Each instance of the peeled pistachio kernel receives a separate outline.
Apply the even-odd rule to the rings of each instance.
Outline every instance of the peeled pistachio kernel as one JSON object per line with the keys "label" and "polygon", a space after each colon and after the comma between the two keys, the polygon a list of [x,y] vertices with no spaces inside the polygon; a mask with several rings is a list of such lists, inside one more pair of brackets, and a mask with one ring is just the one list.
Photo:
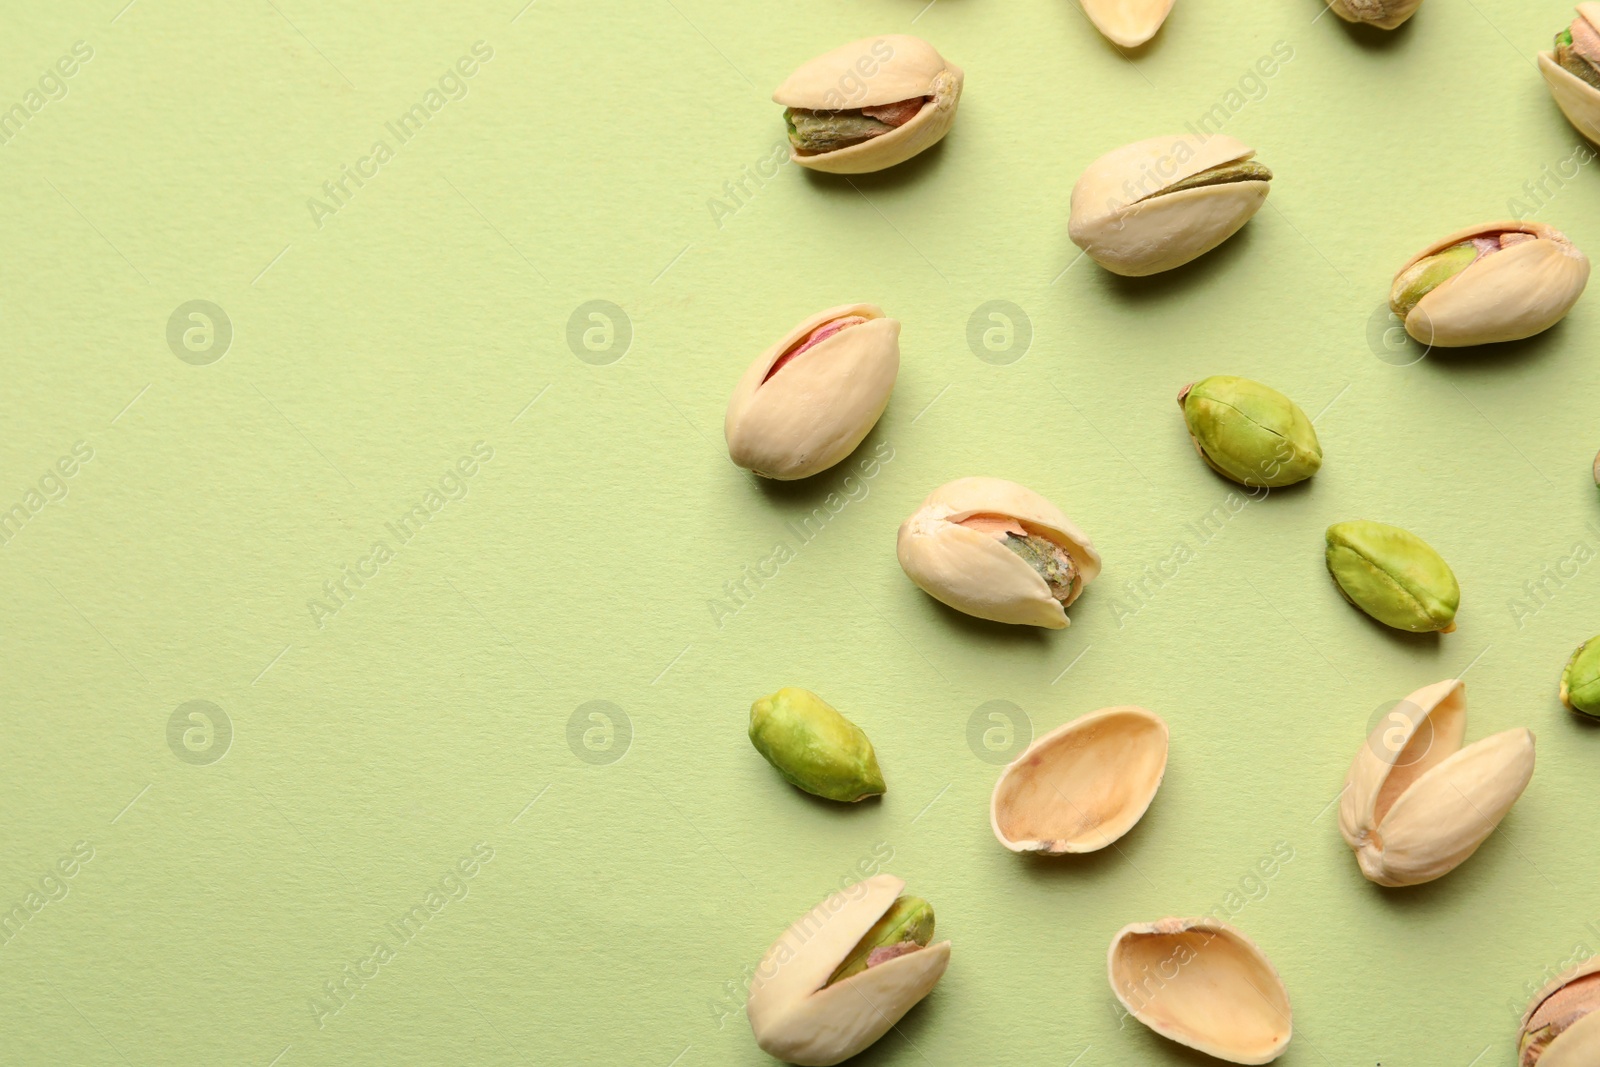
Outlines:
{"label": "peeled pistachio kernel", "polygon": [[1592,717],[1600,718],[1600,637],[1595,637],[1580,646],[1569,659],[1561,676],[1559,696],[1563,703],[1573,710]]}
{"label": "peeled pistachio kernel", "polygon": [[1518,1067],[1587,1067],[1600,1062],[1600,986],[1600,957],[1593,957],[1562,975],[1547,985],[1533,998],[1521,1020],[1518,1043]]}
{"label": "peeled pistachio kernel", "polygon": [[1411,17],[1421,5],[1422,0],[1328,0],[1328,5],[1336,15],[1348,22],[1369,24],[1385,30],[1395,29]]}
{"label": "peeled pistachio kernel", "polygon": [[1139,47],[1154,36],[1170,13],[1174,0],[1080,0],[1082,7],[1099,32],[1114,43],[1125,48]]}
{"label": "peeled pistachio kernel", "polygon": [[935,928],[935,916],[931,905],[920,897],[900,896],[893,903],[888,911],[873,925],[829,978],[827,984],[831,985],[886,961],[927,946],[932,940]]}
{"label": "peeled pistachio kernel", "polygon": [[1573,126],[1591,141],[1600,142],[1600,4],[1589,2],[1578,5],[1578,17],[1565,29],[1556,35],[1552,50],[1538,55],[1538,65],[1555,101]]}
{"label": "peeled pistachio kernel", "polygon": [[1294,402],[1272,388],[1244,378],[1223,375],[1209,377],[1184,387],[1177,398],[1193,443],[1203,460],[1221,475],[1247,486],[1275,488],[1294,484],[1311,477],[1321,468],[1322,452],[1312,423]]}
{"label": "peeled pistachio kernel", "polygon": [[1396,279],[1392,287],[1391,310],[1403,320],[1421,299],[1444,282],[1475,262],[1479,253],[1473,242],[1464,242],[1436,254],[1417,261],[1403,271]]}
{"label": "peeled pistachio kernel", "polygon": [[1401,528],[1365,519],[1331,525],[1326,532],[1326,564],[1345,599],[1385,625],[1412,632],[1452,632],[1461,595],[1456,578],[1443,558],[1423,540]]}
{"label": "peeled pistachio kernel", "polygon": [[749,734],[752,744],[788,782],[812,794],[836,801],[853,802],[886,792],[886,786],[871,743],[863,731],[815,694],[796,687],[786,687],[751,704]]}

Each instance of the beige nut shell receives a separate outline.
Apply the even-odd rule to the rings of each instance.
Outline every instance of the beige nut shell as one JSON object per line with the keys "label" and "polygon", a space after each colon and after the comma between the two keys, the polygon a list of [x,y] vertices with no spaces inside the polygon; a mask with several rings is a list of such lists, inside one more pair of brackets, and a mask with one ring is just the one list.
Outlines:
{"label": "beige nut shell", "polygon": [[1422,0],[1328,0],[1328,5],[1338,17],[1348,22],[1369,24],[1385,30],[1395,29],[1409,19],[1420,7]]}
{"label": "beige nut shell", "polygon": [[[1600,1062],[1600,1010],[1591,1011],[1570,1025],[1548,1044],[1536,1061],[1539,1067],[1589,1067]],[[1587,960],[1551,981],[1533,997],[1520,1022],[1519,1035],[1525,1034],[1535,1015],[1547,1000],[1571,984],[1600,972],[1600,955]],[[1519,1067],[1534,1067],[1530,1050],[1519,1049]]]}
{"label": "beige nut shell", "polygon": [[1224,134],[1205,138],[1184,134],[1154,137],[1118,148],[1090,164],[1072,190],[1069,238],[1101,266],[1123,276],[1143,276],[1179,267],[1211,250],[1238,231],[1262,207],[1271,186],[1267,181],[1242,181],[1195,188],[1157,196],[1160,190],[1214,167],[1254,157],[1254,149]]}
{"label": "beige nut shell", "polygon": [[905,888],[902,879],[882,873],[833,894],[792,924],[765,954],[751,982],[746,1012],[759,1047],[786,1063],[827,1067],[855,1055],[880,1038],[937,984],[947,968],[951,949],[949,941],[939,942],[871,967],[823,989],[830,975]]}
{"label": "beige nut shell", "polygon": [[1082,7],[1100,33],[1119,46],[1131,48],[1144,44],[1159,30],[1171,11],[1173,0],[1080,0]]}
{"label": "beige nut shell", "polygon": [[[1538,54],[1538,66],[1557,105],[1573,126],[1590,141],[1600,144],[1600,90],[1560,66],[1552,51]],[[1587,2],[1577,5],[1578,14],[1593,25],[1600,28],[1600,3]]]}
{"label": "beige nut shell", "polygon": [[[964,82],[963,70],[946,61],[929,43],[914,36],[891,34],[857,40],[812,59],[793,72],[774,92],[772,99],[781,106],[815,110],[838,110],[877,106],[920,97],[932,97],[913,118],[896,129],[861,143],[825,153],[806,154],[791,148],[790,160],[806,168],[830,173],[853,174],[878,171],[908,160],[940,141],[952,127]],[[893,54],[883,59],[885,48]]]}
{"label": "beige nut shell", "polygon": [[1591,269],[1587,257],[1561,232],[1538,222],[1500,221],[1462,229],[1433,244],[1408,260],[1396,274],[1396,279],[1419,260],[1477,236],[1490,233],[1523,232],[1536,237],[1482,257],[1426,294],[1405,317],[1405,331],[1421,343],[1441,347],[1460,347],[1522,339],[1543,332],[1564,317],[1584,291]]}
{"label": "beige nut shell", "polygon": [[1065,547],[1082,576],[1074,600],[1101,570],[1101,560],[1088,536],[1047,499],[1017,483],[990,477],[969,477],[950,482],[931,493],[899,529],[896,554],[904,571],[918,587],[943,603],[965,613],[993,621],[1061,629],[1069,624],[1063,605],[1052,596],[1046,582],[1030,565],[990,536],[957,524],[976,514],[1006,515],[1043,532]]}
{"label": "beige nut shell", "polygon": [[[829,308],[804,320],[750,364],[734,390],[725,415],[725,438],[733,462],[762,476],[779,480],[803,479],[831,467],[849,455],[870,432],[886,408],[898,373],[900,324],[875,305],[860,303]],[[786,363],[768,380],[765,375],[775,362],[820,325],[853,314],[869,320],[839,331]]]}

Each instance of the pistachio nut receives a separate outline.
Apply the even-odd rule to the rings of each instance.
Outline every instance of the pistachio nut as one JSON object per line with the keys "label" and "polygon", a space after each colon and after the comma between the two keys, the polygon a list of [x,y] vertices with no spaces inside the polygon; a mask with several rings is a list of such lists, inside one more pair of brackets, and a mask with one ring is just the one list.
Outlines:
{"label": "pistachio nut", "polygon": [[1251,380],[1232,376],[1212,376],[1184,387],[1177,398],[1192,440],[1202,459],[1221,475],[1250,487],[1284,487],[1310,478],[1322,465],[1322,451],[1312,423],[1295,403],[1276,390]]}
{"label": "pistachio nut", "polygon": [[1115,934],[1108,953],[1108,973],[1114,994],[1132,1016],[1161,1036],[1219,1059],[1241,1064],[1266,1064],[1284,1053],[1292,1037],[1292,1010],[1282,979],[1260,948],[1237,928],[1216,919],[1204,918],[1166,918],[1153,923],[1130,924]]}
{"label": "pistachio nut", "polygon": [[815,694],[802,688],[786,687],[751,704],[749,734],[752,744],[790,784],[815,795],[836,801],[853,802],[887,791],[873,747],[863,731]]}
{"label": "pistachio nut", "polygon": [[1215,135],[1208,138],[1187,134],[1155,137],[1118,148],[1091,163],[1072,189],[1069,238],[1101,266],[1123,276],[1143,276],[1176,268],[1206,253],[1234,234],[1257,212],[1268,194],[1271,171],[1252,159],[1255,150],[1229,136]]}
{"label": "pistachio nut", "polygon": [[1326,565],[1343,595],[1354,605],[1387,626],[1412,632],[1452,632],[1461,591],[1452,570],[1440,555],[1422,539],[1401,528],[1369,520],[1354,520],[1331,525],[1326,532]]}
{"label": "pistachio nut", "polygon": [[1600,957],[1593,957],[1549,983],[1533,998],[1520,1023],[1518,1046],[1518,1067],[1587,1067],[1600,1062],[1600,1003]]}
{"label": "pistachio nut", "polygon": [[1593,474],[1597,487],[1600,488],[1600,453],[1597,453],[1593,466]]}
{"label": "pistachio nut", "polygon": [[1564,317],[1584,290],[1591,269],[1588,259],[1564,234],[1542,223],[1503,221],[1460,230],[1415,255],[1397,274],[1391,288],[1390,307],[1412,337],[1425,345],[1457,347],[1522,339],[1543,332]]}
{"label": "pistachio nut", "polygon": [[798,68],[773,94],[774,102],[784,105],[792,161],[814,170],[845,174],[875,172],[905,161],[942,140],[953,124],[963,84],[963,71],[948,62],[927,42],[905,34],[860,39],[817,57]]}
{"label": "pistachio nut", "polygon": [[870,432],[888,404],[899,367],[899,322],[874,305],[861,303],[830,308],[804,320],[750,364],[733,392],[725,417],[725,439],[733,462],[762,476],[784,481],[809,477],[845,459]]}
{"label": "pistachio nut", "polygon": [[1527,786],[1535,767],[1534,735],[1525,728],[1508,729],[1463,747],[1466,713],[1464,684],[1458,679],[1449,679],[1415,691],[1376,726],[1356,754],[1340,797],[1339,828],[1366,878],[1383,886],[1408,886],[1432,881],[1459,866],[1491,834]]}
{"label": "pistachio nut", "polygon": [[[774,1057],[793,1064],[829,1067],[863,1051],[891,1028],[938,983],[949,963],[950,941],[931,944],[933,919],[926,902],[901,896],[904,881],[882,873],[833,894],[795,922],[766,952],[751,981],[746,1010],[758,1046]],[[864,945],[868,946],[862,967],[843,973]]]}
{"label": "pistachio nut", "polygon": [[1600,718],[1600,637],[1595,637],[1582,644],[1570,657],[1561,675],[1559,695],[1563,703],[1573,710],[1589,716]]}
{"label": "pistachio nut", "polygon": [[906,575],[925,592],[954,609],[992,621],[1060,629],[1069,625],[1065,610],[1101,570],[1101,560],[1088,537],[1048,500],[1019,484],[995,478],[971,477],[953,481],[935,490],[899,528],[896,553]]}
{"label": "pistachio nut", "polygon": [[1114,43],[1125,48],[1139,47],[1153,37],[1163,24],[1171,10],[1174,0],[1080,0],[1082,7],[1099,32]]}
{"label": "pistachio nut", "polygon": [[1600,142],[1600,3],[1587,2],[1577,6],[1578,16],[1568,27],[1557,34],[1551,51],[1538,54],[1538,65],[1558,106],[1575,128],[1592,142]]}
{"label": "pistachio nut", "polygon": [[1395,29],[1409,19],[1421,5],[1422,0],[1327,0],[1329,8],[1338,16],[1348,22],[1369,24],[1385,30]]}

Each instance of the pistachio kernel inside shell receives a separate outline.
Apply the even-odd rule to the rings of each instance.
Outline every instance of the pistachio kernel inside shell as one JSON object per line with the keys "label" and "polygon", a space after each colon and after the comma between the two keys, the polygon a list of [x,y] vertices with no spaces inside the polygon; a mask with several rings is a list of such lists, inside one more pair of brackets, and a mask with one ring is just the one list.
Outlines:
{"label": "pistachio kernel inside shell", "polygon": [[1415,262],[1397,277],[1391,290],[1390,305],[1395,314],[1403,320],[1419,302],[1432,291],[1482,258],[1514,245],[1538,239],[1536,235],[1521,231],[1505,231],[1483,234],[1459,243]]}
{"label": "pistachio kernel inside shell", "polygon": [[1064,546],[1029,530],[1018,519],[1000,515],[973,515],[959,524],[992,536],[1034,569],[1046,583],[1052,597],[1066,606],[1075,597],[1080,580],[1077,566]]}
{"label": "pistachio kernel inside shell", "polygon": [[791,107],[784,112],[790,144],[802,154],[817,154],[835,151],[862,143],[890,132],[908,122],[918,114],[930,98],[925,96],[864,108],[840,110],[816,110]]}
{"label": "pistachio kernel inside shell", "polygon": [[763,384],[770,379],[783,367],[792,360],[829,337],[850,327],[862,324],[868,321],[866,317],[858,315],[850,315],[823,323],[814,329],[778,358],[769,369],[762,380]]}
{"label": "pistachio kernel inside shell", "polygon": [[1149,199],[1195,188],[1250,181],[1270,181],[1273,176],[1269,168],[1253,160],[1237,160],[1210,168],[1174,183],[1143,199]]}
{"label": "pistachio kernel inside shell", "polygon": [[860,940],[829,978],[825,986],[834,984],[877,965],[925,947],[932,941],[935,927],[935,917],[931,905],[924,899],[913,896],[900,896]]}
{"label": "pistachio kernel inside shell", "polygon": [[1585,1016],[1600,1007],[1600,971],[1580,977],[1556,990],[1532,1011],[1524,1027],[1519,1046],[1519,1066],[1534,1067],[1550,1044],[1563,1032]]}
{"label": "pistachio kernel inside shell", "polygon": [[1556,36],[1554,50],[1556,62],[1563,68],[1596,88],[1600,88],[1600,33],[1580,14],[1571,25]]}

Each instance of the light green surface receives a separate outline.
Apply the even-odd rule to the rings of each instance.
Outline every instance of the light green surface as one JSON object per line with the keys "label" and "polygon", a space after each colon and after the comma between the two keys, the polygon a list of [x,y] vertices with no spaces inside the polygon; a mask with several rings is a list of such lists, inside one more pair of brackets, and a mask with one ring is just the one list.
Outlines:
{"label": "light green surface", "polygon": [[[0,551],[0,903],[22,902],[63,857],[76,873],[0,950],[0,1059],[18,1064],[764,1064],[740,1012],[742,980],[779,931],[861,865],[888,868],[933,903],[955,955],[939,989],[860,1063],[1199,1063],[1114,1012],[1103,955],[1122,924],[1243,903],[1234,917],[1280,968],[1296,1008],[1289,1064],[1509,1064],[1525,988],[1600,942],[1599,734],[1557,705],[1556,680],[1572,647],[1599,630],[1600,506],[1588,467],[1600,439],[1600,295],[1541,340],[1453,358],[1375,357],[1367,327],[1404,259],[1451,230],[1491,218],[1579,147],[1531,62],[1571,14],[1565,3],[1433,0],[1393,36],[1352,31],[1310,1],[1180,0],[1160,37],[1131,62],[1101,40],[1069,0],[817,0],[767,7],[706,0],[350,5],[109,1],[6,6],[0,105],[10,106],[80,39],[94,55],[0,152],[7,235],[0,273],[2,508],[17,503],[80,441],[94,454]],[[1433,886],[1384,892],[1362,880],[1328,809],[1373,715],[1414,688],[1468,669],[1470,738],[1524,724],[1540,736],[1531,788],[1476,858]],[[728,464],[719,433],[726,398],[748,360],[810,312],[863,298],[903,320],[903,369],[887,415],[861,452],[892,457],[864,482],[841,467],[800,486],[761,485]],[[968,720],[988,700],[1014,701],[1039,732],[1109,703],[1143,703],[1171,724],[1171,767],[1149,815],[1114,851],[1043,864],[1001,850],[986,816],[997,769],[968,748]],[[1193,270],[1123,282],[1080,260],[1065,236],[1067,193],[1083,166],[1119,143],[1181,129],[1216,104],[1278,176],[1261,215]],[[998,628],[947,612],[904,579],[892,553],[896,525],[938,483],[978,472],[1016,479],[1049,496],[1091,534],[1108,562],[1063,633]],[[709,201],[771,155],[783,127],[766,94],[800,61],[859,35],[911,31],[966,69],[961,116],[944,146],[900,170],[847,183],[783,168],[719,224]],[[1197,532],[1231,490],[1194,456],[1173,398],[1186,381],[1217,372],[1262,379],[1315,415],[1327,462],[1316,478]],[[1442,551],[1464,588],[1457,633],[1420,639],[1383,631],[1342,600],[1322,567],[1323,529],[1356,516],[1405,525]],[[785,786],[745,739],[749,701],[784,684],[811,687],[869,732],[890,786],[885,800],[841,811]],[[167,346],[168,318],[191,299],[225,308],[234,336],[223,359],[193,366]],[[595,298],[625,308],[632,343],[609,365],[574,357],[568,317]],[[1008,365],[974,357],[968,316],[992,299],[1024,308],[1032,344]],[[1600,251],[1600,190],[1590,164],[1534,215]],[[481,40],[494,56],[404,145],[385,130]],[[222,709],[233,732],[223,759],[168,746],[174,709],[198,699]],[[387,531],[479,443],[493,453],[407,544]],[[306,202],[382,138],[394,156],[318,229]],[[319,629],[307,604],[383,539],[392,555]],[[735,615],[710,604],[783,544],[779,569]],[[310,1005],[349,963],[374,975],[319,1027]],[[1253,96],[1228,97],[1279,41],[1293,54]],[[789,527],[833,492],[844,506],[807,542]],[[611,701],[627,718],[608,740],[577,708]],[[384,924],[448,899],[408,943]],[[1283,841],[1295,857],[1262,884],[1250,872]],[[1551,574],[1542,608],[1524,589]],[[398,947],[372,972],[380,937]]]}

